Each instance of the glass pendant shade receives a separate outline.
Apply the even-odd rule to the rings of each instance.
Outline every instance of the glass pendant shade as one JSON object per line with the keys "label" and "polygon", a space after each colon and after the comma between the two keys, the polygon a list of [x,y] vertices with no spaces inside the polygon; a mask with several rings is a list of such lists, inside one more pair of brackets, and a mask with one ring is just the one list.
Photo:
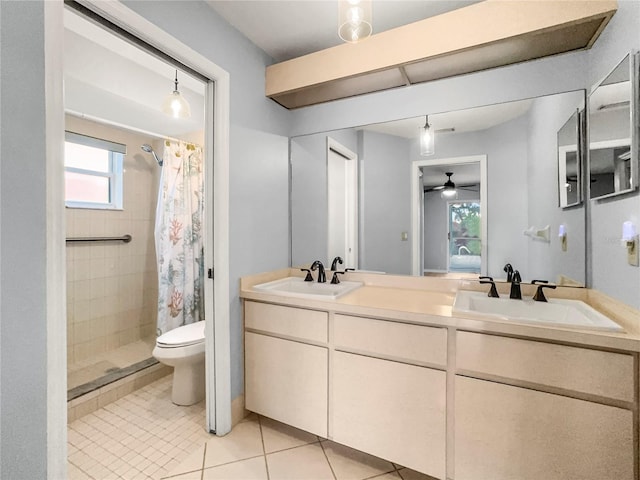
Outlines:
{"label": "glass pendant shade", "polygon": [[191,114],[189,104],[186,99],[182,96],[178,89],[177,70],[176,73],[174,91],[166,96],[161,107],[162,112],[175,118],[181,118],[183,119],[190,118]]}
{"label": "glass pendant shade", "polygon": [[371,0],[339,0],[339,23],[338,32],[341,39],[349,43],[356,43],[365,39],[372,34],[372,7]]}
{"label": "glass pendant shade", "polygon": [[435,151],[435,133],[433,129],[428,122],[428,117],[427,115],[424,127],[420,127],[420,155],[425,156],[433,155]]}

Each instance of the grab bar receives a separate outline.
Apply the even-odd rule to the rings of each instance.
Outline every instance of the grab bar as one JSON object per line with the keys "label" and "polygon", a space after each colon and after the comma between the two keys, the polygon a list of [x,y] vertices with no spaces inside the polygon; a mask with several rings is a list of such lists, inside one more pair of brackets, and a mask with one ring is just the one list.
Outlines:
{"label": "grab bar", "polygon": [[127,234],[121,237],[76,237],[66,238],[66,243],[75,242],[88,242],[109,241],[121,241],[125,243],[129,243],[132,239],[132,235]]}

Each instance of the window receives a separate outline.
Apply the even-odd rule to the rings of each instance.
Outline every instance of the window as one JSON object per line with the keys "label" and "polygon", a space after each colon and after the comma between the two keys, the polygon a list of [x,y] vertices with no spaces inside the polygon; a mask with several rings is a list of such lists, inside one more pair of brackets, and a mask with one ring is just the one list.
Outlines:
{"label": "window", "polygon": [[479,201],[468,201],[464,202],[447,202],[449,229],[449,264],[448,271],[451,272],[455,271],[459,272],[480,273],[481,267],[481,224],[480,205]]}
{"label": "window", "polygon": [[65,143],[65,196],[66,206],[72,208],[107,209],[122,209],[123,158],[126,153],[126,146],[112,142],[70,132],[66,132]]}

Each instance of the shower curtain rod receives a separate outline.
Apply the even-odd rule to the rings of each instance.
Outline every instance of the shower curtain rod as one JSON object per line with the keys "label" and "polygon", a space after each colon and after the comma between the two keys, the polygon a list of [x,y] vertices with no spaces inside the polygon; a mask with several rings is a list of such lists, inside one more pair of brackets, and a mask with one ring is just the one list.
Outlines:
{"label": "shower curtain rod", "polygon": [[80,118],[111,126],[118,128],[122,128],[127,130],[141,134],[146,135],[165,140],[177,141],[178,142],[183,141],[183,140],[149,131],[101,118],[72,110],[66,109],[64,113]]}

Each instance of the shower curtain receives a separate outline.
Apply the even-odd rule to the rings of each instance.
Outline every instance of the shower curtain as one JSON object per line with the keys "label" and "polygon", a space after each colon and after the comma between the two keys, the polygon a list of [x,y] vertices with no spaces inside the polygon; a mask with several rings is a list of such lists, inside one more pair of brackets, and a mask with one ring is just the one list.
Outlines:
{"label": "shower curtain", "polygon": [[155,239],[158,274],[158,303],[157,332],[158,336],[182,325],[193,323],[204,319],[204,259],[202,229],[204,206],[204,183],[202,147],[190,143],[166,140],[164,148],[163,162],[156,214]]}

